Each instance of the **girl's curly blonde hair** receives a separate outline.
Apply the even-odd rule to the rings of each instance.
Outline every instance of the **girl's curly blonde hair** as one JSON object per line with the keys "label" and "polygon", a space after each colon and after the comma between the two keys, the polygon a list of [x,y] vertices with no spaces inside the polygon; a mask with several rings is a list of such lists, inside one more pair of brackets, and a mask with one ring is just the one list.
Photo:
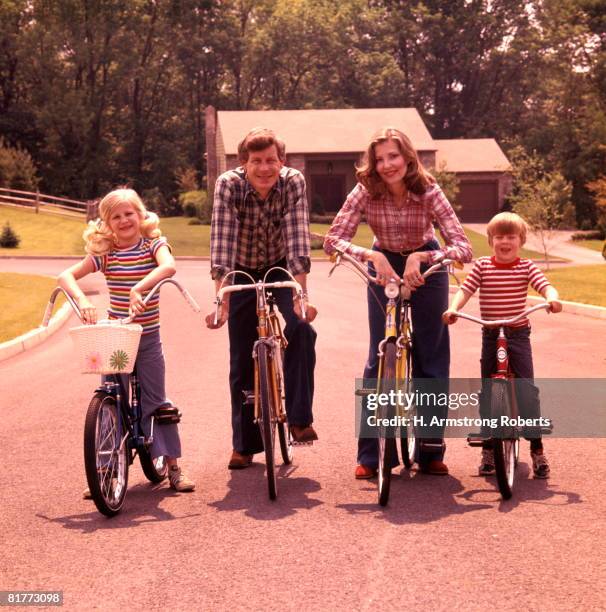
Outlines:
{"label": "girl's curly blonde hair", "polygon": [[361,162],[356,168],[356,178],[367,190],[373,199],[387,195],[387,187],[376,170],[376,163],[375,146],[390,140],[395,142],[407,165],[406,173],[403,180],[407,190],[417,195],[423,195],[431,185],[435,183],[435,179],[423,166],[416,151],[408,137],[395,127],[384,127],[373,135]]}
{"label": "girl's curly blonde hair", "polygon": [[109,226],[109,219],[115,207],[124,203],[132,204],[139,217],[141,235],[146,238],[156,238],[162,236],[159,226],[159,218],[155,213],[147,211],[140,197],[134,190],[127,188],[119,188],[108,193],[101,201],[99,205],[99,218],[95,221],[89,221],[88,225],[83,234],[86,252],[91,255],[100,256],[107,254],[116,247],[116,238]]}

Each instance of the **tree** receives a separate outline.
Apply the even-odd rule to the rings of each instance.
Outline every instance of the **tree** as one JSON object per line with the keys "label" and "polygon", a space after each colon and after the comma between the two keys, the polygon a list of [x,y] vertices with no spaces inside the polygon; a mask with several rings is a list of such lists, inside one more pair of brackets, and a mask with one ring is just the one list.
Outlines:
{"label": "tree", "polygon": [[537,234],[541,242],[547,268],[549,269],[549,245],[553,238],[554,231],[570,225],[574,218],[574,213],[571,201],[572,185],[564,178],[560,172],[547,170],[543,161],[538,155],[526,153],[519,145],[510,152],[510,160],[512,164],[513,182],[513,190],[508,199],[514,211],[526,221],[532,231]]}
{"label": "tree", "polygon": [[606,176],[603,175],[596,180],[587,184],[586,186],[589,191],[594,194],[597,210],[598,217],[597,220],[598,226],[602,233],[606,235]]}

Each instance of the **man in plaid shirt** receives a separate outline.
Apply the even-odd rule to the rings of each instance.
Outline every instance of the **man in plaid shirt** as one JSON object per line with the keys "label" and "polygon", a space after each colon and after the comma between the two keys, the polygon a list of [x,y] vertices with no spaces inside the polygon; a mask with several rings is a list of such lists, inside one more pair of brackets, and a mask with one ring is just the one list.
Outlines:
{"label": "man in plaid shirt", "polygon": [[[211,275],[218,291],[225,275],[235,269],[246,272],[256,279],[261,279],[270,268],[277,266],[286,267],[301,285],[307,302],[307,275],[310,270],[310,241],[305,179],[301,173],[285,166],[285,147],[272,131],[264,128],[256,128],[247,135],[238,147],[240,167],[222,174],[216,181],[211,227]],[[221,327],[227,320],[230,340],[230,384],[232,411],[233,450],[228,468],[241,469],[250,466],[254,454],[264,450],[258,426],[254,422],[254,407],[243,402],[243,391],[254,389],[254,366],[251,355],[257,337],[256,294],[250,290],[226,295],[218,321],[214,325],[214,312],[205,317],[209,328]],[[286,323],[284,333],[288,343],[285,353],[284,364],[286,408],[293,438],[298,442],[312,442],[318,438],[312,426],[316,332],[310,324],[318,312],[311,304],[307,303],[306,320],[302,319],[300,306],[289,289],[273,290],[278,307]],[[233,275],[230,280],[240,285],[251,282],[245,275]],[[267,279],[271,282],[288,279],[284,273],[274,272]]]}

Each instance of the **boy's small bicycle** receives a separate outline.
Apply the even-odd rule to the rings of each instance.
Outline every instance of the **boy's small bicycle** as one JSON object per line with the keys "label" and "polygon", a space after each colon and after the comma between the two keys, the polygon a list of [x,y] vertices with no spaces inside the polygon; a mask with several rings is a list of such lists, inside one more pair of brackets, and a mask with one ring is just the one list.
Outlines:
{"label": "boy's small bicycle", "polygon": [[[305,309],[302,289],[291,273],[281,267],[273,267],[267,271],[262,280],[257,281],[248,273],[241,271],[231,271],[224,277],[223,283],[236,274],[242,274],[250,279],[251,284],[241,284],[223,285],[219,290],[215,300],[216,307],[215,326],[218,320],[219,311],[225,295],[230,293],[254,290],[256,294],[256,310],[258,321],[258,338],[253,347],[254,373],[254,390],[245,391],[245,403],[254,404],[254,418],[259,427],[264,447],[269,498],[274,501],[277,497],[277,484],[275,462],[275,439],[277,430],[282,459],[285,466],[292,463],[294,442],[289,429],[285,404],[285,389],[283,369],[284,352],[287,342],[283,334],[271,290],[286,288],[295,290],[300,301],[303,317],[305,317]],[[271,273],[277,271],[287,274],[291,280],[268,283],[266,280]]]}
{"label": "boy's small bicycle", "polygon": [[[513,318],[497,320],[483,320],[477,317],[458,311],[456,316],[479,324],[485,327],[499,328],[496,347],[496,357],[497,365],[496,370],[491,376],[490,419],[496,419],[500,426],[495,430],[498,435],[490,436],[479,433],[470,434],[467,439],[470,446],[481,447],[487,440],[491,443],[494,454],[495,471],[499,490],[503,499],[511,499],[513,492],[515,475],[519,454],[519,439],[522,428],[517,424],[519,414],[515,391],[515,376],[509,366],[508,342],[505,333],[505,327],[512,325],[533,313],[544,309],[550,312],[550,304],[543,303],[534,306]],[[552,433],[552,427],[540,427],[541,433],[548,434]],[[501,426],[502,421],[506,424]]]}
{"label": "boy's small bicycle", "polygon": [[[84,459],[87,481],[91,496],[98,510],[109,518],[119,513],[124,503],[127,488],[129,467],[137,454],[145,476],[153,483],[163,482],[169,470],[165,457],[152,458],[150,450],[153,439],[154,426],[179,422],[180,414],[177,408],[172,406],[158,408],[152,419],[150,437],[145,436],[141,424],[142,414],[140,402],[141,392],[136,372],[127,366],[136,360],[136,346],[132,359],[122,351],[114,351],[113,370],[121,370],[124,374],[129,373],[130,401],[122,397],[117,373],[105,375],[101,386],[97,388],[88,406],[84,427]],[[189,304],[196,312],[200,310],[194,299],[180,283],[173,279],[164,279],[157,283],[143,300],[146,305],[163,284],[169,283],[176,286]],[[82,316],[76,303],[66,291],[59,287],[53,290],[41,325],[48,325],[55,301],[60,292],[64,293],[68,302],[82,321]],[[93,326],[85,326],[102,338],[106,330],[127,325],[131,327],[141,327],[129,325],[133,318],[129,318],[100,322]],[[92,352],[86,371],[94,371],[94,361],[101,358],[97,352]],[[98,373],[103,373],[103,365]]]}
{"label": "boy's small bicycle", "polygon": [[[385,311],[385,335],[378,348],[379,364],[377,388],[357,390],[356,395],[368,396],[375,393],[397,398],[409,397],[413,387],[412,367],[413,334],[411,314],[411,291],[406,289],[401,278],[389,280],[383,289],[388,300]],[[443,450],[443,445],[417,438],[415,427],[416,408],[414,404],[405,406],[403,402],[397,401],[394,406],[391,401],[383,405],[379,402],[376,412],[379,451],[378,455],[378,501],[381,506],[386,506],[389,498],[392,466],[397,456],[396,439],[396,428],[391,424],[394,419],[400,424],[400,447],[403,463],[408,470],[414,465],[417,444],[420,450],[428,451]],[[368,282],[378,283],[376,277],[369,273],[366,267],[356,259],[343,251],[338,250],[330,257],[334,264],[328,276],[344,261],[350,263],[355,271]],[[425,278],[442,269],[450,269],[454,262],[449,259],[445,259],[429,268],[421,275]],[[398,301],[400,306],[399,319],[396,315]]]}

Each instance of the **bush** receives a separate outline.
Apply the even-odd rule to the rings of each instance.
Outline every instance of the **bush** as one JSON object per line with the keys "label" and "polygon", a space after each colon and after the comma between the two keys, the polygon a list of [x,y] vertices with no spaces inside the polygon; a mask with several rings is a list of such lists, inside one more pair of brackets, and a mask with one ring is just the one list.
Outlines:
{"label": "bush", "polygon": [[199,218],[195,217],[193,218],[192,218],[188,221],[188,225],[203,225],[202,221]]}
{"label": "bush", "polygon": [[21,240],[11,227],[9,222],[5,223],[2,233],[0,235],[0,247],[7,248],[17,248]]}
{"label": "bush", "polygon": [[142,199],[147,209],[156,213],[161,217],[181,215],[180,207],[176,201],[167,199],[158,187],[157,187],[141,191]]}
{"label": "bush", "polygon": [[38,188],[39,179],[37,176],[37,170],[34,161],[28,152],[20,147],[12,147],[8,145],[4,139],[0,135],[0,186],[15,189],[29,191],[34,191]]}
{"label": "bush", "polygon": [[204,224],[210,224],[212,212],[212,204],[209,200],[207,192],[203,190],[195,190],[183,193],[179,195],[179,202],[185,216],[192,217],[196,217]]}
{"label": "bush", "polygon": [[309,216],[311,223],[332,224],[336,213],[321,214],[311,212]]}
{"label": "bush", "polygon": [[602,240],[606,238],[606,235],[600,230],[588,230],[590,231],[576,232],[570,236],[573,241],[590,240]]}

